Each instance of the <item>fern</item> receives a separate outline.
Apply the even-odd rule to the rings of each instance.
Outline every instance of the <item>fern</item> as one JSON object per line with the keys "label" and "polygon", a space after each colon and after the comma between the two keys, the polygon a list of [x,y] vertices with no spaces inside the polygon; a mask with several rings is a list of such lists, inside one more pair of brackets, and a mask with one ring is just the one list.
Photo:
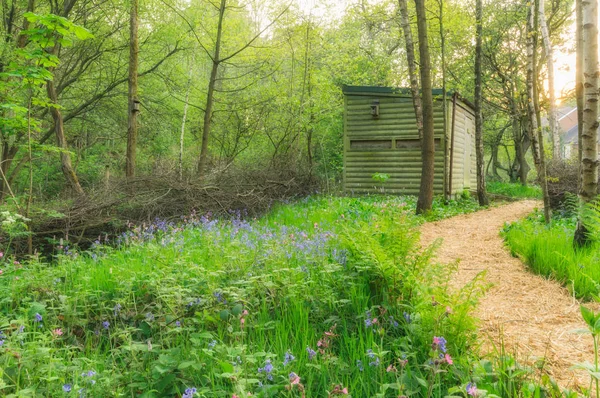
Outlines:
{"label": "fern", "polygon": [[591,240],[597,243],[600,243],[600,196],[594,200],[586,204],[582,209],[581,217],[583,223],[589,231],[589,236]]}
{"label": "fern", "polygon": [[565,192],[563,202],[561,206],[562,217],[567,218],[576,216],[579,212],[579,200],[577,195],[570,192]]}

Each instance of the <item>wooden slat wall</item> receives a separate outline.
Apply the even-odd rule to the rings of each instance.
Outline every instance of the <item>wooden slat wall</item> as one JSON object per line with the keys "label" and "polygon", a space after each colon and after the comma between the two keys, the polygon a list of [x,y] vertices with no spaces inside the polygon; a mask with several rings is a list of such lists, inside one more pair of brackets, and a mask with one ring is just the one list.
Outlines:
{"label": "wooden slat wall", "polygon": [[[421,155],[419,146],[412,147],[412,140],[418,140],[418,134],[411,97],[368,95],[346,95],[345,100],[344,187],[347,192],[360,193],[384,192],[399,194],[418,194],[421,174]],[[443,194],[444,168],[444,150],[443,115],[441,101],[436,101],[434,107],[434,119],[436,142],[436,153],[434,189],[436,194]],[[372,147],[372,142],[364,144],[370,148],[358,148],[356,144],[351,146],[351,141],[391,140],[392,144],[390,149]],[[380,102],[380,118],[372,118],[370,106],[377,98]],[[390,175],[389,180],[382,184],[374,181],[372,177],[376,172]],[[400,144],[403,148],[396,148],[396,140],[403,140]]]}
{"label": "wooden slat wall", "polygon": [[[476,160],[474,130],[475,130],[473,110],[461,101],[457,101],[455,125],[454,130],[454,156],[452,168],[452,194],[460,194],[466,189],[476,189]],[[468,167],[467,171],[469,174],[465,185],[465,167]],[[471,149],[466,149],[468,144]]]}

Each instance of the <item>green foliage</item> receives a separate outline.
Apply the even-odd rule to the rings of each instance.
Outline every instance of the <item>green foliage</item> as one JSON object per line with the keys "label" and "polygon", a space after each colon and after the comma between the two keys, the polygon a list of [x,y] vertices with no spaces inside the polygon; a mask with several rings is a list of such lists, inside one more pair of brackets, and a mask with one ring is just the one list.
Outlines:
{"label": "green foliage", "polygon": [[380,183],[384,183],[390,178],[389,174],[383,173],[376,173],[372,175],[373,182],[374,181]]}
{"label": "green foliage", "polygon": [[517,183],[510,183],[493,181],[486,184],[488,193],[497,194],[513,198],[519,198],[542,199],[542,194],[541,189],[537,186],[533,185],[529,185],[525,186],[521,184]]}
{"label": "green foliage", "polygon": [[588,299],[600,293],[600,270],[597,265],[600,260],[600,245],[597,240],[589,248],[575,249],[573,245],[573,238],[576,225],[576,218],[565,218],[553,220],[551,224],[546,226],[543,221],[543,216],[539,211],[524,219],[506,226],[503,235],[512,253],[521,257],[534,272],[553,278],[568,287],[578,297]]}
{"label": "green foliage", "polygon": [[[60,395],[63,384],[70,384],[74,390],[84,388],[89,395],[101,396],[104,390],[126,395],[173,396],[192,386],[203,396],[219,396],[252,392],[263,397],[298,392],[287,374],[296,372],[308,396],[321,396],[343,385],[354,396],[388,396],[391,392],[425,396],[429,393],[444,394],[450,387],[467,384],[473,350],[474,324],[469,312],[482,289],[477,280],[460,291],[448,289],[447,280],[455,267],[433,263],[434,246],[422,252],[415,227],[422,219],[414,215],[414,198],[374,197],[363,199],[316,197],[288,206],[279,206],[264,218],[252,222],[190,217],[181,227],[158,222],[123,235],[118,250],[99,244],[85,254],[58,245],[55,265],[32,261],[22,265],[2,258],[2,277],[12,281],[0,286],[0,322],[4,342],[2,347],[16,354],[0,357],[3,396],[31,394],[50,396]],[[442,348],[431,345],[434,336],[444,336],[454,364],[438,357]],[[266,363],[273,365],[273,372],[264,372]]]}

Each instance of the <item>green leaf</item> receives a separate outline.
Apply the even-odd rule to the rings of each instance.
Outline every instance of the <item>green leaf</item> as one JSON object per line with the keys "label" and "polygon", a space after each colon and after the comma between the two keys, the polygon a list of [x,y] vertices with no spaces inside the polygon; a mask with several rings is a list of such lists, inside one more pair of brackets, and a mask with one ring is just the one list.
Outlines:
{"label": "green leaf", "polygon": [[234,371],[234,366],[230,363],[225,361],[221,361],[223,362],[220,362],[221,368],[223,372],[224,373],[233,373]]}
{"label": "green leaf", "polygon": [[192,366],[197,363],[194,361],[184,361],[178,365],[178,369],[182,370]]}
{"label": "green leaf", "polygon": [[221,310],[219,314],[221,320],[226,321],[229,319],[230,314],[229,310],[225,309],[223,310]]}
{"label": "green leaf", "polygon": [[232,309],[231,311],[233,315],[237,316],[241,314],[243,310],[243,308],[242,304],[236,304]]}
{"label": "green leaf", "polygon": [[595,317],[593,311],[583,306],[580,307],[582,316],[584,320],[591,329],[595,326]]}

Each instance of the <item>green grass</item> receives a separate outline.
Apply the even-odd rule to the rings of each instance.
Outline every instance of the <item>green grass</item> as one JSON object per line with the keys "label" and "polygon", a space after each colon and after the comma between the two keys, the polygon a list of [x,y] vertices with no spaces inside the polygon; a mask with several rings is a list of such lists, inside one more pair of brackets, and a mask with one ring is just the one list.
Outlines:
{"label": "green grass", "polygon": [[530,268],[536,273],[555,279],[567,287],[579,298],[589,299],[600,293],[600,269],[598,265],[600,261],[600,244],[594,243],[591,247],[575,250],[573,246],[573,239],[575,227],[575,219],[555,219],[548,227],[544,223],[542,214],[536,213],[523,220],[506,226],[503,233],[505,239],[512,253],[523,258]]}
{"label": "green grass", "polygon": [[[353,397],[424,396],[466,395],[465,385],[476,381],[481,389],[501,392],[501,369],[491,370],[476,358],[474,320],[468,315],[482,290],[476,281],[459,291],[448,289],[448,280],[455,267],[433,262],[434,247],[421,251],[417,226],[425,218],[414,216],[414,198],[374,197],[361,198],[314,197],[289,205],[279,205],[263,218],[247,221],[236,218],[221,220],[192,216],[178,226],[158,222],[122,235],[118,249],[100,244],[87,253],[73,253],[65,247],[52,265],[33,261],[20,265],[4,256],[1,266],[4,283],[0,285],[0,395],[5,396],[64,396],[64,385],[93,397],[112,396],[180,397],[189,387],[198,389],[195,396],[212,397],[252,396],[269,397],[300,397],[303,390],[308,397],[320,397],[346,388]],[[468,202],[457,202],[445,207],[438,202],[428,219],[437,219],[477,208]],[[441,354],[441,346],[431,345],[435,336],[444,336],[452,364]],[[294,385],[292,372],[300,377],[300,383]]]}
{"label": "green grass", "polygon": [[501,195],[513,198],[532,199],[542,199],[542,193],[540,187],[532,185],[523,186],[522,184],[518,183],[496,182],[488,182],[486,186],[489,193]]}

